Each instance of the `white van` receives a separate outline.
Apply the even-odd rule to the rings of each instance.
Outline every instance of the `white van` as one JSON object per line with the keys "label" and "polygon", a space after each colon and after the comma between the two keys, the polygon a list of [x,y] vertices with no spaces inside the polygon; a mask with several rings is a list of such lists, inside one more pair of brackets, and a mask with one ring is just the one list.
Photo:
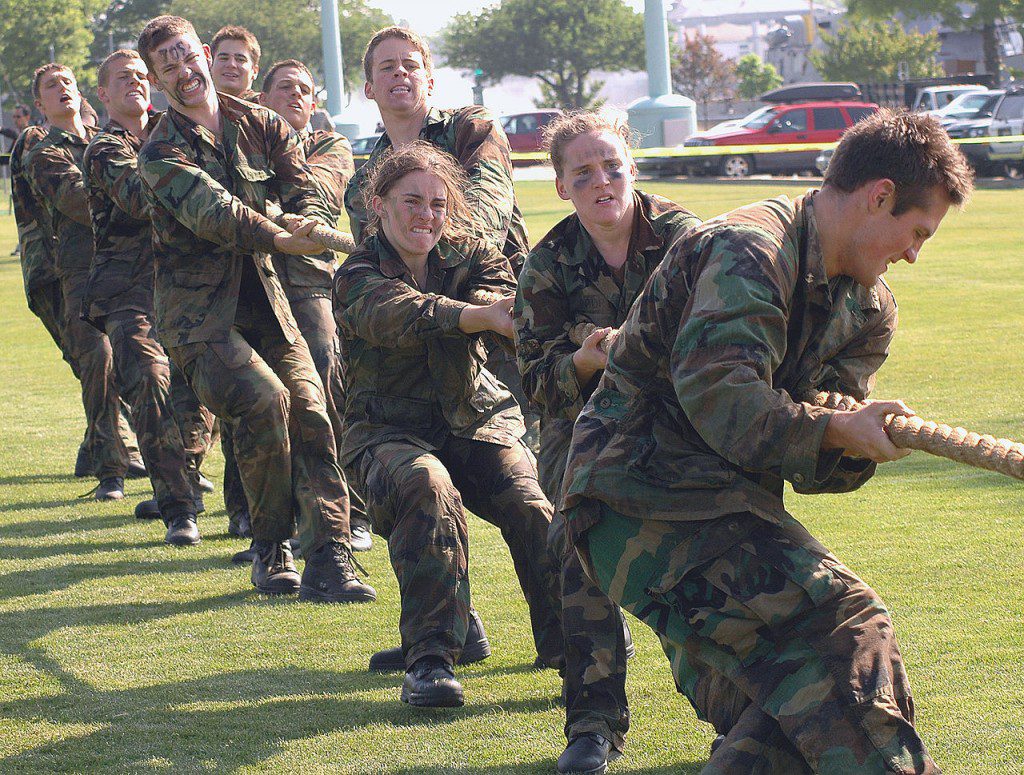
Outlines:
{"label": "white van", "polygon": [[945,85],[939,86],[926,87],[917,92],[912,109],[914,111],[932,111],[944,108],[957,97],[965,93],[985,91],[986,87],[979,85]]}

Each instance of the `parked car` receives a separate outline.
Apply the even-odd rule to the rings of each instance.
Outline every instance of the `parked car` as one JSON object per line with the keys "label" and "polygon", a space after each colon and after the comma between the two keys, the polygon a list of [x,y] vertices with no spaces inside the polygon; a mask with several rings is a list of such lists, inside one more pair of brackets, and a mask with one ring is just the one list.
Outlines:
{"label": "parked car", "polygon": [[962,84],[951,85],[931,86],[920,89],[917,93],[911,107],[912,111],[929,112],[941,109],[947,106],[959,95],[978,91],[984,88],[978,85]]}
{"label": "parked car", "polygon": [[370,135],[357,137],[351,141],[355,167],[358,170],[368,159],[370,154],[375,146],[377,141],[382,136],[382,132]]}
{"label": "parked car", "polygon": [[[1015,136],[1024,134],[1024,87],[1010,87],[995,110],[989,130],[991,136],[1011,135]],[[1019,176],[1024,168],[1024,141],[992,143],[987,146],[989,163],[994,172],[1008,175]]]}
{"label": "parked car", "polygon": [[506,134],[513,152],[536,152],[541,150],[542,144],[542,129],[555,118],[560,115],[560,111],[551,109],[542,109],[537,111],[507,115],[500,119],[502,127]]}
{"label": "parked car", "polygon": [[[804,144],[836,142],[847,127],[878,110],[877,104],[854,101],[815,101],[793,104],[769,105],[754,111],[736,125],[696,134],[685,141],[683,147]],[[763,153],[746,152],[687,157],[681,158],[688,174],[695,175],[714,173],[729,177],[744,177],[756,172],[785,173],[816,172],[815,159],[820,151],[813,149]]]}
{"label": "parked car", "polygon": [[991,97],[1003,94],[1002,90],[994,90],[982,89],[978,91],[966,92],[961,94],[943,108],[927,112],[939,120],[943,127],[947,127],[958,121],[968,120],[979,117],[979,113],[989,102]]}

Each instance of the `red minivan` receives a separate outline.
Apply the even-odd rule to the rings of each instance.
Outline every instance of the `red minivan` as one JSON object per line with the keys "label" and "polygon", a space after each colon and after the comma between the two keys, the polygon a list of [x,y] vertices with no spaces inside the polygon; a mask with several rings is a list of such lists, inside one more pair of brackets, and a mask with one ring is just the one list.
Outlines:
{"label": "red minivan", "polygon": [[[758,109],[738,122],[718,127],[693,135],[684,142],[684,147],[828,143],[837,141],[845,129],[879,109],[876,104],[857,101],[822,101],[771,105]],[[765,153],[743,152],[682,158],[688,175],[717,174],[729,177],[744,177],[755,172],[782,173],[816,172],[815,161],[819,149]]]}
{"label": "red minivan", "polygon": [[501,124],[509,140],[512,152],[537,152],[541,150],[542,129],[561,113],[557,110],[542,109],[533,112],[513,114],[500,117]]}

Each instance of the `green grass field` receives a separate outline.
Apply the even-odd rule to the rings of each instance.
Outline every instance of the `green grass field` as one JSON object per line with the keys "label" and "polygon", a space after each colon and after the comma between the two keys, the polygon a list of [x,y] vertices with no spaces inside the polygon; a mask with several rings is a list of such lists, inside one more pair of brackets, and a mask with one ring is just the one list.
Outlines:
{"label": "green grass field", "polygon": [[[322,606],[262,598],[253,592],[247,574],[227,561],[242,543],[228,538],[221,497],[209,496],[200,547],[180,550],[163,545],[161,526],[131,519],[131,507],[148,494],[148,485],[131,481],[123,505],[76,498],[92,485],[70,475],[83,424],[78,386],[37,320],[26,309],[18,264],[7,256],[15,240],[11,217],[0,220],[0,302],[5,320],[0,339],[0,772],[130,772],[551,773],[564,744],[557,674],[535,671],[526,610],[497,530],[471,518],[473,594],[495,649],[490,660],[458,672],[466,690],[467,707],[453,711],[419,712],[399,703],[400,676],[375,676],[364,671],[370,652],[397,642],[397,590],[383,547],[360,556],[380,597],[370,606]],[[1024,492],[1017,482],[918,454],[884,467],[864,489],[846,496],[790,497],[790,510],[882,595],[891,608],[916,695],[918,725],[935,758],[948,773],[1024,773],[1024,562]],[[1023,191],[979,191],[965,214],[951,215],[913,268],[902,263],[889,273],[902,313],[900,329],[875,396],[903,398],[921,414],[999,435],[1024,437],[1020,399],[1024,360]],[[628,690],[634,719],[626,756],[610,768],[613,773],[694,773],[704,763],[712,734],[674,690],[666,661],[652,633],[635,625],[638,655],[630,664]],[[705,217],[780,191],[799,193],[802,184],[770,183],[762,185],[652,184],[650,190],[677,199]],[[534,241],[568,211],[549,182],[517,185]],[[215,451],[204,468],[220,484],[221,457]]]}

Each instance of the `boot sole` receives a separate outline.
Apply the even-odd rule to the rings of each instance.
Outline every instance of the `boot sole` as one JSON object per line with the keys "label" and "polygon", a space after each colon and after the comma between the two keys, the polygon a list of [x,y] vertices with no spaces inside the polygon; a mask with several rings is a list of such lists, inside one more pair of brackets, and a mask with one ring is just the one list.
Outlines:
{"label": "boot sole", "polygon": [[182,540],[169,539],[165,538],[164,543],[168,545],[181,547],[197,545],[201,543],[201,538]]}
{"label": "boot sole", "polygon": [[267,585],[261,586],[253,584],[256,591],[262,594],[273,596],[281,596],[294,595],[300,590],[297,584],[293,586],[291,585],[286,586],[282,585]]}
{"label": "boot sole", "polygon": [[449,692],[414,693],[409,691],[403,686],[401,697],[401,702],[417,707],[445,708],[452,707],[462,707],[464,703],[464,696],[462,692],[456,694]]}
{"label": "boot sole", "polygon": [[311,587],[299,585],[299,599],[303,601],[322,603],[360,603],[373,602],[377,599],[375,592],[371,594],[363,593],[338,594],[322,592]]}
{"label": "boot sole", "polygon": [[[458,666],[466,666],[480,662],[488,658],[492,653],[489,641],[479,641],[473,646],[466,646],[457,662]],[[404,672],[406,668],[404,661],[400,656],[399,661],[379,661],[375,662],[372,658],[368,669],[371,672],[387,673],[394,672]]]}

